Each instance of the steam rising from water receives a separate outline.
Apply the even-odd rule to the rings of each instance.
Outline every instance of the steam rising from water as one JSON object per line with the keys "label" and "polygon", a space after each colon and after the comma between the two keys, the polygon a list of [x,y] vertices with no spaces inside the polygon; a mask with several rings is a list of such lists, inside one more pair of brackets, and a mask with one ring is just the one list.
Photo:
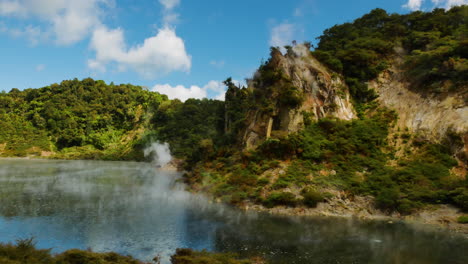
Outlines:
{"label": "steam rising from water", "polygon": [[151,145],[144,149],[144,153],[145,157],[150,158],[151,158],[153,163],[158,167],[163,167],[169,163],[172,159],[168,143],[162,143],[156,142],[151,144]]}
{"label": "steam rising from water", "polygon": [[[384,222],[367,222],[354,220],[317,218],[275,217],[269,215],[238,211],[225,206],[211,203],[203,197],[187,193],[176,180],[181,173],[168,170],[156,170],[153,164],[130,162],[31,160],[0,160],[0,242],[11,242],[18,238],[36,237],[39,248],[53,248],[53,252],[57,253],[71,248],[92,249],[99,252],[112,251],[131,255],[145,261],[149,261],[158,254],[162,257],[162,264],[170,264],[170,256],[176,249],[185,247],[221,251],[232,251],[244,256],[265,256],[274,264],[282,263],[297,264],[324,263],[401,263],[402,258],[408,263],[466,263],[468,239],[453,237],[442,232],[426,232],[399,223],[391,224]],[[169,154],[167,144],[154,143],[148,152],[154,151],[155,164],[164,164]]]}

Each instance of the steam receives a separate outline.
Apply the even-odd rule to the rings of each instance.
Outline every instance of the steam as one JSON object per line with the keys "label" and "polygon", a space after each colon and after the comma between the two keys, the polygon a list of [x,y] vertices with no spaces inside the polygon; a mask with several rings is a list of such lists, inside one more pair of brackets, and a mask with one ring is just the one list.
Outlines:
{"label": "steam", "polygon": [[170,144],[166,143],[154,142],[156,143],[151,143],[151,145],[144,149],[144,156],[147,158],[151,158],[152,162],[158,167],[163,167],[167,165],[172,159],[172,156],[170,152],[169,145]]}
{"label": "steam", "polygon": [[297,57],[305,57],[309,56],[310,52],[310,50],[303,44],[294,45],[292,49],[293,51]]}

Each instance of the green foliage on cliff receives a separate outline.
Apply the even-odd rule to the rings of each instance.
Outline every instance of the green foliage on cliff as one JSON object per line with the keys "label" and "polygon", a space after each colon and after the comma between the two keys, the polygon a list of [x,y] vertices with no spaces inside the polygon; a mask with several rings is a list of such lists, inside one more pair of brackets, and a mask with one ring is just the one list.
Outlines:
{"label": "green foliage on cliff", "polygon": [[252,79],[253,84],[255,87],[252,100],[256,105],[266,113],[272,112],[281,107],[289,107],[293,108],[301,104],[303,100],[303,95],[292,83],[289,77],[276,65],[275,58],[280,52],[278,48],[271,48],[270,59],[261,65],[256,73],[256,77]]}
{"label": "green foliage on cliff", "polygon": [[[468,39],[468,6],[459,6],[449,10],[437,9],[427,13],[419,11],[404,15],[396,14],[389,14],[381,9],[376,9],[351,23],[347,23],[329,28],[319,38],[319,44],[313,54],[321,61],[333,70],[344,75],[354,98],[359,102],[365,102],[371,100],[375,97],[372,91],[369,91],[366,82],[374,78],[391,63],[396,55],[401,56],[406,60],[406,73],[413,86],[424,92],[440,92],[461,89],[468,84]],[[402,48],[401,52],[394,49]]]}
{"label": "green foliage on cliff", "polygon": [[[282,205],[287,206],[303,205],[313,207],[319,202],[326,200],[327,195],[316,190],[327,189],[335,189],[358,195],[371,195],[376,197],[376,206],[386,211],[398,211],[405,214],[429,204],[449,203],[455,205],[463,210],[467,210],[468,182],[465,178],[455,177],[449,170],[457,164],[446,147],[426,142],[414,142],[413,155],[395,159],[393,152],[387,141],[389,130],[396,117],[395,113],[381,108],[368,109],[365,118],[349,121],[325,118],[310,124],[303,130],[280,139],[268,139],[255,150],[233,153],[226,155],[218,155],[216,159],[205,160],[196,167],[193,174],[186,179],[192,185],[202,184],[210,187],[214,195],[220,197],[225,201],[237,204],[249,200],[270,207]],[[291,190],[303,190],[298,194],[291,194]],[[278,167],[280,163],[287,164],[287,167]]]}

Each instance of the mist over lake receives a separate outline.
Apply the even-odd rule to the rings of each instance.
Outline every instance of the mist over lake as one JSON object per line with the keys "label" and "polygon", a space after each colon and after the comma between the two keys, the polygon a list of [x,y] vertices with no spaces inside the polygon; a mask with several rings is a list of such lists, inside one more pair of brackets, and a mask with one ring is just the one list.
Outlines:
{"label": "mist over lake", "polygon": [[159,254],[166,263],[176,248],[186,247],[214,251],[233,251],[245,256],[263,256],[275,263],[331,263],[397,263],[401,261],[408,263],[463,263],[467,256],[468,238],[458,235],[399,223],[371,222],[348,219],[324,218],[281,217],[251,212],[244,212],[219,204],[213,204],[203,197],[186,192],[181,184],[177,183],[179,172],[159,170],[149,163],[90,161],[22,160],[9,159],[0,161],[0,242],[10,242],[20,238],[35,237],[38,248],[51,248],[58,253],[70,248],[91,249],[95,251],[114,251],[148,261]]}

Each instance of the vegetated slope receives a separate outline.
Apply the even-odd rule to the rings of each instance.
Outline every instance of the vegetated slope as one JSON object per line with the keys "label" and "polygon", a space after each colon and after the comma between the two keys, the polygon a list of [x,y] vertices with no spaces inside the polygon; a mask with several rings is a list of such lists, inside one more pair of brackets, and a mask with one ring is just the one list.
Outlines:
{"label": "vegetated slope", "polygon": [[54,155],[60,158],[138,159],[141,154],[135,151],[135,144],[142,134],[147,118],[147,113],[154,111],[162,101],[167,100],[167,97],[144,90],[140,86],[106,84],[102,81],[97,81],[89,78],[81,81],[76,79],[62,82],[38,89],[27,89],[23,91],[14,88],[8,93],[0,93],[0,142],[2,146],[0,154],[4,156],[24,156],[32,154],[38,156]]}
{"label": "vegetated slope", "polygon": [[437,9],[427,13],[418,11],[406,15],[388,14],[383,9],[376,9],[353,22],[335,26],[324,31],[317,48],[313,53],[318,59],[335,71],[341,73],[346,77],[346,81],[350,86],[353,97],[360,102],[364,102],[373,98],[374,94],[368,89],[366,82],[376,78],[380,72],[392,65],[396,47],[402,50],[404,63],[404,74],[411,84],[410,88],[423,94],[440,93],[447,93],[455,91],[466,93],[468,70],[468,28],[467,24],[468,6],[459,6],[449,10]]}
{"label": "vegetated slope", "polygon": [[397,111],[399,115],[397,127],[409,130],[420,138],[428,139],[441,144],[450,134],[449,143],[453,153],[457,153],[458,158],[468,165],[468,6],[459,6],[449,10],[437,9],[427,13],[418,11],[406,15],[388,14],[383,9],[376,9],[351,23],[335,26],[325,31],[317,48],[313,53],[333,70],[343,73],[360,110],[362,106],[360,103],[369,101],[376,96],[375,90],[379,96],[378,100],[381,104]]}
{"label": "vegetated slope", "polygon": [[60,83],[37,89],[27,89],[23,91],[16,89],[0,94],[0,156],[46,156],[50,158],[81,159],[143,160],[143,150],[150,142],[159,140],[170,143],[174,154],[183,159],[190,160],[192,156],[197,156],[199,143],[205,139],[208,145],[212,138],[221,138],[224,110],[224,103],[220,101],[190,99],[183,103],[178,100],[168,100],[167,96],[146,90],[141,87],[128,84],[114,85],[88,78],[81,80],[67,80]]}
{"label": "vegetated slope", "polygon": [[[226,82],[229,89],[226,95],[226,136],[232,139],[228,145],[213,146],[214,151],[206,152],[201,161],[185,179],[195,188],[210,191],[213,195],[231,203],[244,204],[256,203],[271,207],[279,205],[315,207],[321,201],[333,201],[336,197],[373,196],[377,207],[388,212],[397,211],[406,215],[431,204],[453,204],[465,211],[468,210],[468,181],[466,177],[466,161],[460,155],[459,164],[455,158],[455,152],[463,151],[466,121],[462,116],[435,139],[426,136],[418,130],[404,125],[399,121],[399,115],[409,116],[405,109],[391,106],[384,97],[400,91],[387,84],[385,94],[377,77],[384,78],[392,68],[398,67],[407,89],[423,98],[459,98],[467,92],[466,15],[468,7],[462,6],[447,11],[437,9],[430,13],[416,12],[406,15],[388,14],[383,10],[377,9],[351,23],[336,26],[325,31],[318,46],[312,54],[328,67],[323,66],[310,56],[309,52],[298,52],[308,45],[287,46],[285,56],[273,47],[270,59],[260,67],[247,87],[236,87],[229,78]],[[346,103],[353,100],[354,110]],[[342,110],[350,115],[338,115]]]}

